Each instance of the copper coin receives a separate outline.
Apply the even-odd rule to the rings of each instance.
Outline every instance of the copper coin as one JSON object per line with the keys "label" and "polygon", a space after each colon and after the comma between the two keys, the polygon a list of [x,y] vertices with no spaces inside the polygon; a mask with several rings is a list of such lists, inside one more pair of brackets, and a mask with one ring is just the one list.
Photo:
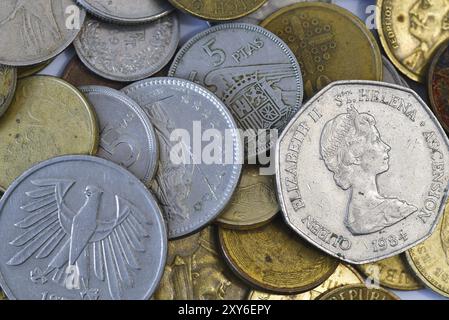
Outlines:
{"label": "copper coin", "polygon": [[443,127],[447,131],[449,131],[449,45],[445,44],[436,53],[431,64],[428,77],[428,90],[432,109]]}

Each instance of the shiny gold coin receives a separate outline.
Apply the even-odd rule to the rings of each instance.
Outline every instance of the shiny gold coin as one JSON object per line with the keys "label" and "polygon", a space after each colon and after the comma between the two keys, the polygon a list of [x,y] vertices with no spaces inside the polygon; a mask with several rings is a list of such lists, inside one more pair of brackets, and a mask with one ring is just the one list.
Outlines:
{"label": "shiny gold coin", "polygon": [[377,18],[377,22],[380,39],[385,51],[395,66],[410,79],[421,82],[425,82],[429,64],[432,58],[439,45],[449,38],[449,2],[445,0],[378,0],[377,5],[378,9]]}
{"label": "shiny gold coin", "polygon": [[18,79],[22,79],[26,77],[34,75],[40,72],[48,66],[53,60],[54,59],[49,59],[51,60],[48,60],[39,64],[29,66],[19,67],[18,70]]}
{"label": "shiny gold coin", "polygon": [[99,138],[97,123],[94,111],[84,96],[76,89],[64,81],[57,78],[45,76],[33,76],[18,81],[16,93],[12,103],[5,114],[0,119],[0,177],[0,189],[6,189],[17,177],[34,164],[41,161],[60,155],[75,154],[96,154]]}
{"label": "shiny gold coin", "polygon": [[373,280],[378,282],[381,285],[388,288],[398,290],[409,291],[421,289],[423,286],[411,271],[403,255],[399,255],[373,263],[365,264],[357,266],[357,269],[361,271],[365,275]]}
{"label": "shiny gold coin", "polygon": [[241,231],[219,228],[220,243],[226,259],[231,268],[245,280],[260,289],[278,293],[298,293],[307,291],[323,283],[336,269],[339,264],[337,260],[321,252],[302,240],[286,226],[280,217],[269,224],[255,230]]}
{"label": "shiny gold coin", "polygon": [[332,82],[339,80],[369,80],[382,81],[383,66],[381,53],[374,37],[361,20],[348,11],[332,4],[312,2],[305,2],[289,6],[278,11],[263,21],[260,25],[276,34],[287,43],[295,54],[301,66],[303,75],[305,94],[306,99],[310,99],[313,95]]}
{"label": "shiny gold coin", "polygon": [[384,289],[380,288],[369,288],[363,285],[349,285],[333,289],[319,296],[316,300],[400,300],[397,296],[390,292]]}
{"label": "shiny gold coin", "polygon": [[252,291],[249,296],[248,300],[313,300],[323,293],[335,288],[346,285],[353,284],[363,284],[364,280],[353,267],[344,264],[340,264],[335,271],[327,280],[317,287],[311,290],[304,293],[293,295],[280,295],[267,293],[259,291]]}
{"label": "shiny gold coin", "polygon": [[230,203],[224,212],[217,220],[222,226],[227,228],[245,230],[257,228],[271,221],[280,210],[276,194],[275,181],[273,175],[260,175],[260,167],[253,165],[249,165],[244,167],[240,183]]}
{"label": "shiny gold coin", "polygon": [[268,0],[202,0],[198,1],[192,0],[168,0],[177,8],[202,19],[218,21],[231,20],[241,18],[259,9]]}
{"label": "shiny gold coin", "polygon": [[169,241],[168,258],[164,273],[160,285],[153,298],[157,300],[241,300],[247,296],[248,290],[244,284],[231,273],[228,269],[218,251],[215,227],[208,227],[200,232],[184,239]]}

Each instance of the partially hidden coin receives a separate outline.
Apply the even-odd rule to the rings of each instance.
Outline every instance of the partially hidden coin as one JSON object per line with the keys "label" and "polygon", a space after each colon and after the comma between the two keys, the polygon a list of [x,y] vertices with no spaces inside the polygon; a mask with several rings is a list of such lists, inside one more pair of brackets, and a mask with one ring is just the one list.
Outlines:
{"label": "partially hidden coin", "polygon": [[380,50],[374,37],[361,20],[345,9],[332,4],[316,2],[303,2],[279,10],[262,22],[261,26],[273,32],[286,42],[295,54],[298,59],[303,73],[305,96],[307,100],[330,83],[339,80],[372,80],[381,81],[383,68]]}
{"label": "partially hidden coin", "polygon": [[210,226],[198,233],[183,239],[169,241],[168,246],[168,255],[167,262],[163,276],[158,289],[153,297],[156,300],[242,300],[246,298],[248,293],[248,287],[237,278],[236,278],[223,260],[221,256],[216,237],[216,227]]}
{"label": "partially hidden coin", "polygon": [[380,288],[369,288],[363,285],[349,285],[334,289],[323,294],[318,297],[317,300],[374,300],[400,300],[396,295],[384,289]]}
{"label": "partially hidden coin", "polygon": [[16,68],[10,67],[8,66],[0,65],[0,117],[4,114],[11,103],[13,99],[16,90],[17,80],[17,72]]}
{"label": "partially hidden coin", "polygon": [[167,243],[165,224],[157,202],[145,186],[127,170],[111,162],[97,157],[85,156],[64,156],[45,161],[27,170],[10,187],[0,201],[0,230],[5,243],[0,249],[0,284],[9,299],[32,300],[62,300],[68,299],[89,300],[148,299],[154,292],[162,275],[166,259]]}
{"label": "partially hidden coin", "polygon": [[79,32],[85,17],[85,11],[78,8],[73,0],[35,0],[31,1],[21,0],[4,0],[2,3],[2,11],[0,15],[0,39],[2,39],[0,46],[0,64],[16,66],[25,66],[38,64],[48,60],[60,53],[71,44]]}
{"label": "partially hidden coin", "polygon": [[131,26],[121,26],[101,21],[93,17],[88,17],[79,36],[74,40],[74,45],[79,58],[91,71],[104,78],[115,81],[128,82],[140,80],[151,76],[159,71],[170,62],[177,48],[180,36],[178,19],[176,14],[171,14],[155,21],[141,25]]}
{"label": "partially hidden coin", "polygon": [[[240,157],[243,151],[239,133],[231,114],[223,103],[212,93],[198,85],[189,81],[175,78],[152,78],[135,83],[125,88],[122,91],[136,101],[145,111],[155,128],[160,147],[160,159],[157,174],[150,187],[158,199],[168,225],[169,239],[177,238],[193,233],[210,223],[220,214],[229,202],[238,184],[242,168]],[[223,137],[222,142],[214,145],[212,159],[203,156],[209,154],[203,148],[204,144],[196,144],[207,130],[212,134]],[[190,143],[192,135],[194,144]],[[197,134],[201,134],[199,140]]]}
{"label": "partially hidden coin", "polygon": [[308,291],[324,282],[336,269],[338,265],[337,260],[321,252],[300,239],[278,218],[269,224],[254,230],[242,231],[220,228],[219,232],[220,244],[227,262],[232,269],[243,279],[254,287],[276,293],[290,294]]}
{"label": "partially hidden coin", "polygon": [[382,56],[383,66],[383,82],[391,83],[392,84],[396,84],[404,87],[409,88],[408,84],[405,80],[398,72],[392,63],[384,56]]}
{"label": "partially hidden coin", "polygon": [[98,127],[95,113],[88,101],[79,91],[64,81],[57,78],[46,76],[33,76],[18,81],[16,93],[12,103],[6,112],[0,119],[0,156],[2,160],[0,164],[0,189],[4,190],[24,171],[36,163],[59,155],[74,154],[96,154],[98,145]]}
{"label": "partially hidden coin", "polygon": [[100,141],[97,156],[111,161],[124,167],[131,172],[145,184],[149,185],[156,172],[159,159],[158,143],[154,128],[149,118],[142,108],[133,100],[123,93],[119,91],[105,87],[97,86],[84,86],[79,89],[87,98],[96,112],[100,130]]}
{"label": "partially hidden coin", "polygon": [[441,215],[447,194],[449,157],[449,142],[443,130],[429,108],[413,90],[386,83],[366,81],[343,81],[330,85],[303,107],[279,139],[276,157],[276,172],[278,196],[284,216],[292,228],[305,239],[324,251],[349,263],[362,264],[378,261],[401,253],[423,241],[432,234]]}
{"label": "partially hidden coin", "polygon": [[54,59],[51,59],[35,65],[19,67],[17,69],[17,75],[18,79],[22,79],[26,77],[34,75],[40,72],[46,68],[53,60]]}

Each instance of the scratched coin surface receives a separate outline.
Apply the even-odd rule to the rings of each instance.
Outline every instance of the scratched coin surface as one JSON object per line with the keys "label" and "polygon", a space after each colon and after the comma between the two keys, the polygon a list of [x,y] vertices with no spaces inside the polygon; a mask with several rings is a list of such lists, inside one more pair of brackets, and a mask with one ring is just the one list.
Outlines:
{"label": "scratched coin surface", "polygon": [[168,14],[174,8],[165,0],[135,0],[131,1],[127,0],[77,0],[78,3],[86,9],[90,13],[108,21],[115,22],[121,24],[133,24],[150,22]]}
{"label": "scratched coin surface", "polygon": [[157,166],[159,160],[158,143],[154,129],[148,116],[136,102],[121,92],[110,88],[98,86],[84,86],[79,89],[87,98],[96,112],[100,131],[100,141],[97,156],[111,161],[124,167],[132,173],[145,184],[149,185],[156,172]]}
{"label": "scratched coin surface", "polygon": [[397,296],[390,292],[384,289],[380,288],[368,288],[363,285],[349,285],[347,286],[339,287],[325,293],[318,297],[317,300],[400,300]]}
{"label": "scratched coin surface", "polygon": [[17,69],[17,75],[18,79],[22,79],[26,77],[34,75],[40,72],[46,68],[53,60],[54,59],[51,59],[35,65],[34,65],[19,67]]}
{"label": "scratched coin surface", "polygon": [[[248,130],[248,140],[250,141],[247,145],[248,157],[253,158],[258,154],[263,153],[272,146],[273,142],[268,138],[266,144],[256,140],[265,130],[272,129],[282,130],[288,122],[302,105],[303,91],[301,72],[296,58],[284,42],[270,32],[260,27],[248,24],[222,24],[209,29],[197,35],[181,48],[172,65],[169,72],[170,76],[191,80],[206,87],[215,93],[226,105],[231,111],[241,129]],[[258,151],[248,147],[258,145]]]}
{"label": "scratched coin surface", "polygon": [[221,256],[216,237],[216,231],[215,227],[207,227],[200,232],[183,239],[169,241],[168,246],[168,255],[167,262],[164,273],[158,289],[154,295],[154,299],[159,300],[242,300],[246,298],[248,294],[247,286],[234,276],[232,272],[227,266]]}
{"label": "scratched coin surface", "polygon": [[[85,11],[77,8],[73,0],[3,0],[1,5],[2,9],[0,13],[0,64],[19,66],[24,66],[36,64],[46,61],[60,53],[70,45],[81,29],[76,24],[82,25],[85,17]],[[70,24],[70,28],[66,27]]]}
{"label": "scratched coin surface", "polygon": [[156,201],[146,187],[130,172],[111,162],[97,157],[85,156],[64,156],[45,161],[27,170],[10,187],[0,201],[0,231],[6,242],[0,249],[0,284],[9,299],[32,300],[47,300],[70,299],[89,300],[148,299],[154,292],[162,275],[166,259],[167,243],[165,223]]}
{"label": "scratched coin surface", "polygon": [[333,4],[314,2],[303,2],[281,9],[263,21],[261,25],[276,34],[288,44],[298,59],[303,73],[305,97],[309,99],[331,82],[339,80],[382,80],[382,62],[380,50],[374,37],[361,20],[348,11]]}
{"label": "scratched coin surface", "polygon": [[33,76],[18,81],[15,97],[7,111],[0,119],[0,173],[0,189],[4,190],[23,172],[35,163],[60,155],[75,154],[96,154],[98,145],[98,128],[95,113],[88,101],[79,91],[64,81],[57,78],[46,76]]}
{"label": "scratched coin surface", "polygon": [[317,287],[309,291],[302,293],[294,295],[285,295],[273,294],[254,290],[249,294],[248,300],[261,300],[265,301],[270,300],[313,300],[323,293],[338,287],[351,284],[363,284],[364,280],[353,267],[343,264],[339,264],[339,265],[333,274],[325,281]]}
{"label": "scratched coin surface", "polygon": [[383,82],[391,83],[392,84],[396,84],[404,87],[409,88],[408,84],[405,80],[398,72],[395,68],[393,64],[384,56],[382,56],[383,66]]}
{"label": "scratched coin surface", "polygon": [[179,40],[179,27],[177,14],[171,14],[155,21],[141,25],[131,26],[116,25],[101,21],[93,17],[88,17],[79,36],[75,39],[74,44],[77,53],[82,62],[93,72],[109,80],[127,82],[136,81],[149,77],[162,69],[172,58],[177,48]]}
{"label": "scratched coin surface", "polygon": [[17,72],[16,68],[11,67],[2,65],[0,65],[0,117],[4,114],[9,106],[13,98],[16,89],[17,81]]}
{"label": "scratched coin surface", "polygon": [[276,172],[278,195],[285,218],[293,229],[305,239],[324,251],[349,263],[360,264],[373,262],[396,255],[418,244],[430,236],[436,226],[446,200],[449,177],[449,143],[443,130],[430,110],[414,91],[391,84],[367,81],[343,81],[330,85],[303,107],[279,139],[276,157]]}
{"label": "scratched coin surface", "polygon": [[227,262],[232,269],[244,280],[261,289],[277,293],[296,293],[308,291],[324,282],[336,269],[338,265],[337,260],[321,252],[300,239],[285,225],[282,219],[278,218],[269,224],[254,230],[240,231],[222,228],[219,229],[220,244]]}
{"label": "scratched coin surface", "polygon": [[276,197],[275,180],[273,175],[263,175],[263,169],[254,165],[248,165],[243,168],[241,180],[233,197],[230,203],[222,214],[216,220],[221,226],[233,229],[251,229],[259,227],[273,219],[280,210]]}
{"label": "scratched coin surface", "polygon": [[[240,156],[243,151],[237,128],[231,114],[223,103],[212,93],[198,85],[186,80],[171,78],[151,78],[128,86],[122,90],[140,105],[149,117],[155,129],[159,142],[160,158],[157,173],[151,185],[152,190],[158,199],[168,226],[168,233],[170,240],[193,233],[214,220],[223,210],[230,200],[238,184],[242,168]],[[208,141],[197,137],[197,133],[202,137],[206,134],[225,137],[211,149]],[[194,144],[190,143],[193,136]]]}

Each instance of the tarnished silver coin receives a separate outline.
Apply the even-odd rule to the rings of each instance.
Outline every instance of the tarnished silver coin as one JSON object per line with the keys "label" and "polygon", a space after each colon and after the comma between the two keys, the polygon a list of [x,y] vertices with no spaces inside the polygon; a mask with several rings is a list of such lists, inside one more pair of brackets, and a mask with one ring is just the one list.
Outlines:
{"label": "tarnished silver coin", "polygon": [[214,220],[222,211],[229,202],[238,184],[242,168],[241,160],[242,148],[239,133],[231,114],[220,100],[207,90],[192,82],[174,78],[152,78],[130,85],[122,91],[136,101],[145,111],[150,118],[158,136],[160,151],[160,160],[157,173],[151,188],[158,199],[168,225],[168,233],[170,239],[187,235],[196,231]]}
{"label": "tarnished silver coin", "polygon": [[304,106],[280,137],[276,157],[276,174],[279,197],[283,213],[288,224],[304,238],[326,252],[347,262],[358,264],[373,262],[398,254],[416,245],[428,237],[434,229],[446,202],[449,177],[449,142],[442,128],[426,104],[411,90],[392,84],[364,81],[342,81],[328,86]]}
{"label": "tarnished silver coin", "polygon": [[33,167],[20,176],[8,189],[0,201],[0,233],[3,244],[0,248],[0,284],[9,299],[46,300],[81,299],[85,300],[114,299],[148,299],[154,292],[162,276],[166,259],[167,245],[165,222],[155,199],[143,184],[127,170],[109,161],[97,157],[83,156],[66,156],[48,160]]}
{"label": "tarnished silver coin", "polygon": [[107,79],[125,82],[137,81],[151,76],[161,70],[173,57],[177,48],[180,36],[177,14],[171,14],[153,22],[134,26],[121,26],[101,21],[93,17],[88,16],[79,36],[74,42],[75,49],[82,62],[93,72]]}
{"label": "tarnished silver coin", "polygon": [[78,4],[82,6],[90,13],[102,19],[121,24],[133,24],[149,22],[157,19],[171,12],[173,8],[167,0],[131,0],[133,1],[125,0],[77,0]]}
{"label": "tarnished silver coin", "polygon": [[382,56],[383,68],[383,82],[394,84],[396,84],[404,87],[409,88],[409,86],[405,79],[400,75],[392,63],[384,56]]}
{"label": "tarnished silver coin", "polygon": [[105,87],[99,86],[85,86],[78,89],[88,98],[95,111],[99,122],[100,132],[100,143],[97,155],[120,165],[126,168],[148,186],[156,172],[157,166],[159,160],[158,143],[153,127],[150,120],[146,114],[138,104],[123,93],[119,91]]}
{"label": "tarnished silver coin", "polygon": [[0,14],[0,64],[15,66],[27,66],[41,63],[50,59],[58,54],[68,47],[73,41],[79,32],[85,17],[85,11],[78,8],[73,0],[2,0]]}
{"label": "tarnished silver coin", "polygon": [[0,65],[0,116],[4,114],[9,106],[13,98],[16,89],[17,81],[17,69],[9,66]]}
{"label": "tarnished silver coin", "polygon": [[[206,87],[216,94],[226,105],[231,111],[241,129],[254,131],[246,133],[251,145],[255,145],[254,141],[260,136],[259,130],[277,129],[281,131],[301,106],[303,97],[303,85],[301,71],[295,56],[285,43],[275,35],[261,27],[248,24],[240,24],[233,23],[218,25],[195,36],[183,47],[175,58],[169,72],[170,76],[187,79],[198,83]],[[252,158],[259,154],[263,153],[272,146],[273,141],[269,139],[267,143],[259,146],[259,150],[248,150],[248,157]]]}

